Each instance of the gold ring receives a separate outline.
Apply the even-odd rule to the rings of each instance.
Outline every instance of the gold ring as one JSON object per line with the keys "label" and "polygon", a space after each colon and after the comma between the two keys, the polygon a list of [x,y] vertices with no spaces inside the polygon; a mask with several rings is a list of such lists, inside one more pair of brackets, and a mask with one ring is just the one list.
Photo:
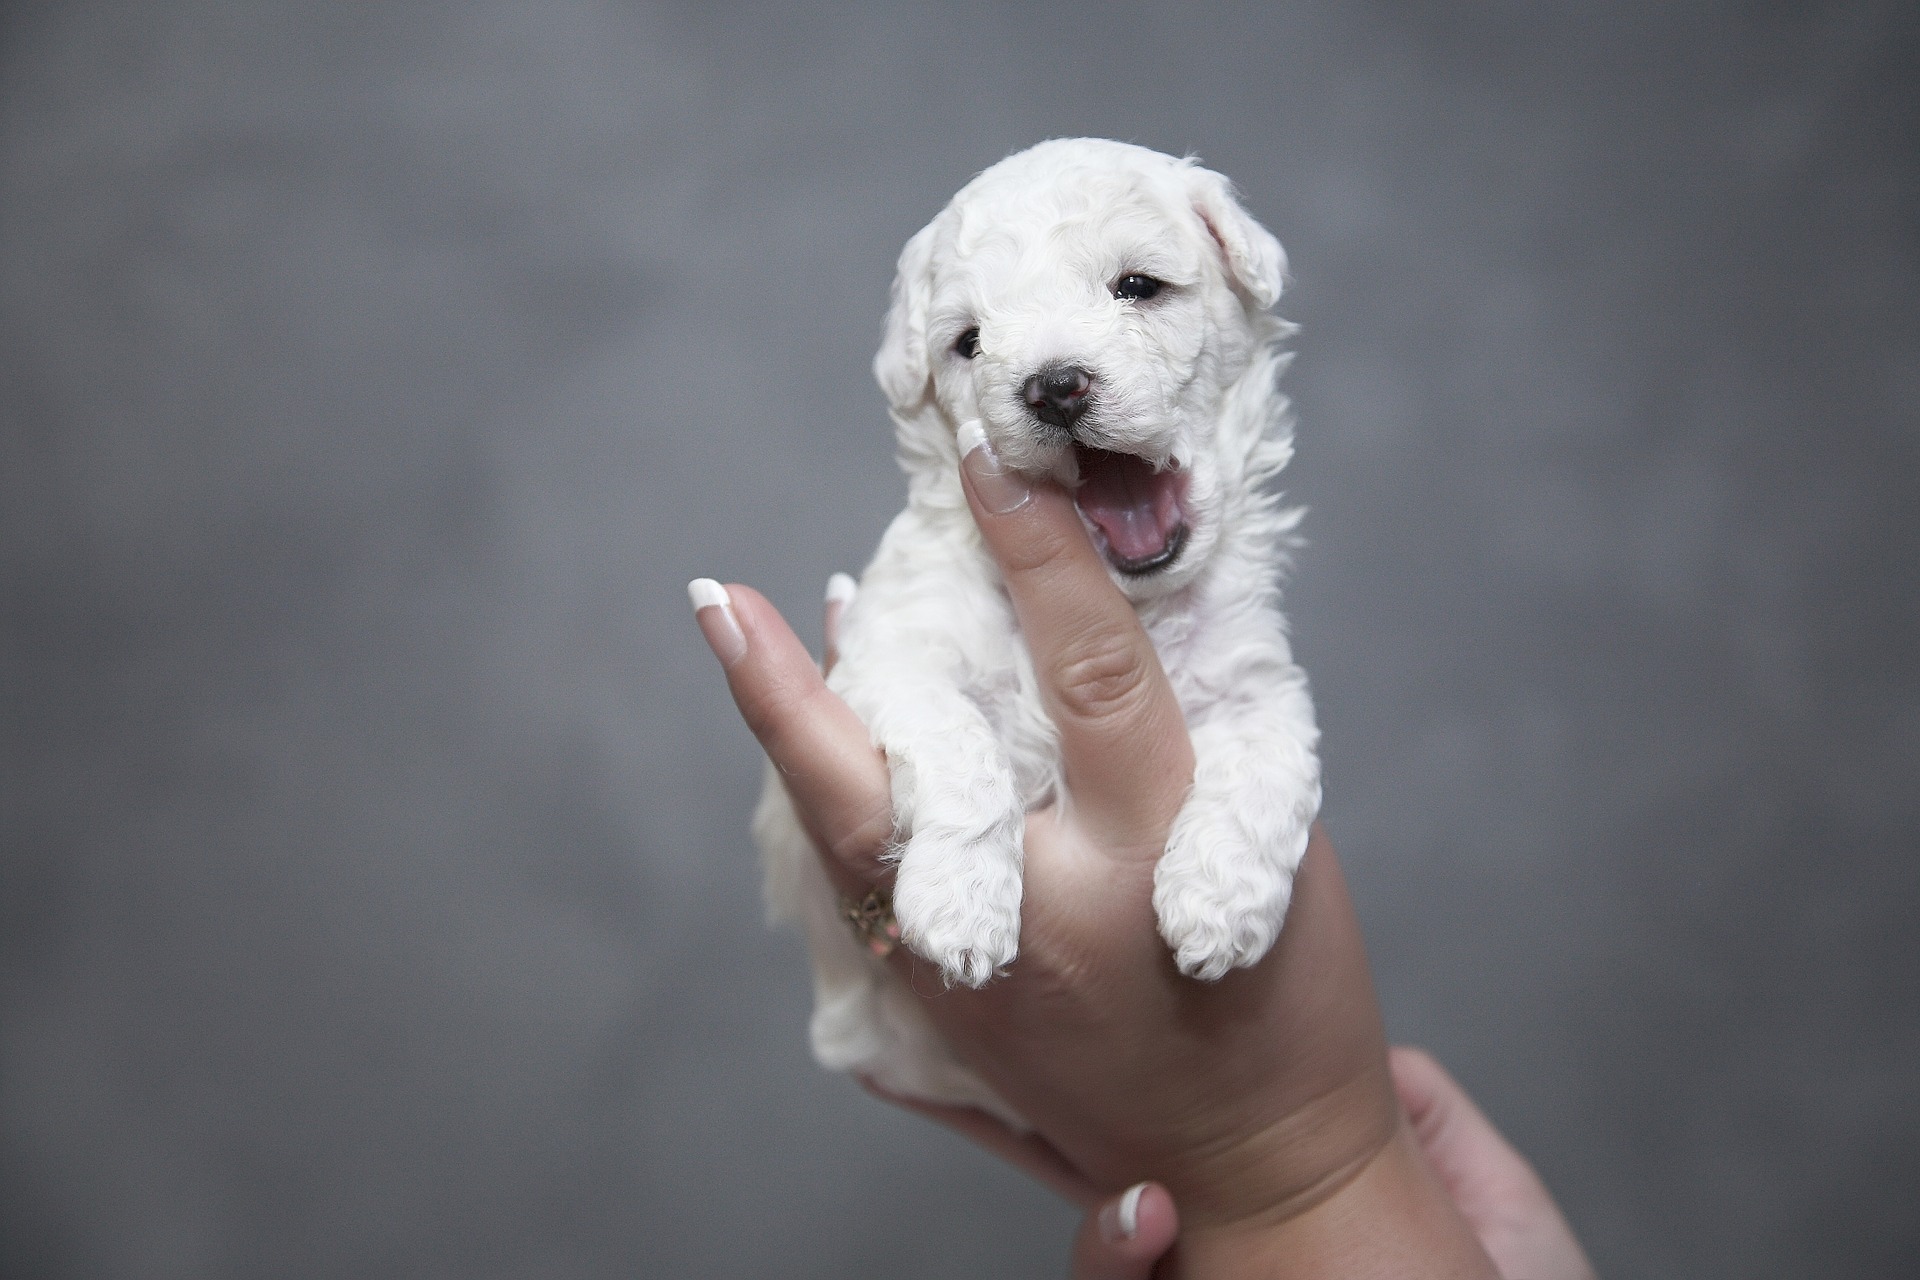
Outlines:
{"label": "gold ring", "polygon": [[875,957],[884,958],[891,954],[900,941],[900,929],[894,915],[889,891],[883,888],[875,888],[857,903],[845,898],[841,902],[842,915],[851,926],[856,936]]}

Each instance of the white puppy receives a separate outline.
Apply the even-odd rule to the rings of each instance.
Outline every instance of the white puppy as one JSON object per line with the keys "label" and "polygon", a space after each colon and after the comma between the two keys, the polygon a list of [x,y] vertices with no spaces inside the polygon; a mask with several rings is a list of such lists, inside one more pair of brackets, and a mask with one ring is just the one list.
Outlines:
{"label": "white puppy", "polygon": [[[1275,941],[1320,797],[1317,733],[1304,673],[1293,663],[1278,605],[1277,572],[1295,519],[1266,487],[1292,454],[1278,343],[1292,329],[1267,313],[1282,289],[1282,248],[1238,204],[1226,179],[1191,162],[1104,140],[1056,140],[1013,156],[977,176],[903,250],[875,375],[889,402],[910,494],[842,617],[832,687],[864,720],[889,762],[899,843],[894,908],[904,942],[955,982],[979,987],[1016,960],[1020,919],[1024,815],[1062,792],[1058,748],[1008,599],[960,489],[959,458],[983,435],[1007,466],[1072,487],[1085,524],[1154,641],[1188,721],[1196,757],[1194,785],[1156,870],[1153,907],[1180,971],[1203,980],[1258,961]],[[898,1094],[981,1106],[1017,1124],[1020,1118],[954,1058],[905,986],[853,936],[777,779],[771,774],[755,821],[772,915],[804,925],[815,967],[814,1051],[828,1068],[858,1071]]]}

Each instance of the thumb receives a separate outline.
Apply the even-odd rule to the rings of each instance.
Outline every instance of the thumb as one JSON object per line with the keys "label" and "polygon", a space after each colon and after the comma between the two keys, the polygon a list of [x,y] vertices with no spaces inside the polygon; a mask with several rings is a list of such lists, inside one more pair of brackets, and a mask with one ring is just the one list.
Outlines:
{"label": "thumb", "polygon": [[1172,1199],[1166,1189],[1154,1183],[1140,1183],[1102,1202],[1087,1214],[1077,1235],[1072,1253],[1071,1280],[1148,1280],[1158,1262],[1172,1246],[1178,1231],[1178,1216]]}

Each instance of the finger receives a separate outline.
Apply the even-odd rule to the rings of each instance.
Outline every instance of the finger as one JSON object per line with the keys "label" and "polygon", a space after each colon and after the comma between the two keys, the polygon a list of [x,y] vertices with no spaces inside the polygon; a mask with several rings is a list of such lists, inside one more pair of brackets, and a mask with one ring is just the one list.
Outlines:
{"label": "finger", "polygon": [[884,877],[882,858],[894,833],[887,766],[857,716],[826,687],[819,668],[772,605],[750,588],[697,578],[689,587],[697,622],[723,667],[739,711],[782,777],[804,828],[827,857],[828,870],[843,893],[862,893]]}
{"label": "finger", "polygon": [[1177,1213],[1170,1193],[1156,1183],[1141,1183],[1103,1202],[1097,1210],[1088,1213],[1077,1234],[1072,1255],[1071,1280],[1149,1280],[1155,1265],[1170,1249],[1178,1233]]}
{"label": "finger", "polygon": [[1137,845],[1144,833],[1164,834],[1192,784],[1192,750],[1177,701],[1133,606],[1111,581],[1068,494],[1051,485],[1034,484],[1001,465],[976,421],[961,427],[962,471],[973,514],[1006,582],[1060,741],[1068,787],[1083,815],[1102,835],[1128,838]]}
{"label": "finger", "polygon": [[1393,1046],[1388,1057],[1395,1088],[1420,1147],[1458,1199],[1462,1190],[1476,1197],[1487,1180],[1496,1178],[1503,1188],[1513,1180],[1516,1171],[1526,1169],[1525,1160],[1503,1138],[1446,1070],[1429,1054],[1417,1048]]}
{"label": "finger", "polygon": [[857,583],[846,573],[834,573],[827,582],[823,630],[824,638],[822,673],[830,674],[838,660],[838,640],[839,624],[845,608],[851,604],[857,593]]}
{"label": "finger", "polygon": [[1390,1051],[1390,1066],[1396,1089],[1420,1148],[1502,1275],[1524,1275],[1545,1280],[1592,1280],[1594,1272],[1564,1216],[1531,1164],[1506,1140],[1462,1088],[1430,1054],[1418,1049],[1395,1045]]}
{"label": "finger", "polygon": [[893,1093],[866,1076],[858,1076],[860,1084],[874,1096],[946,1126],[1018,1168],[1082,1209],[1091,1209],[1100,1199],[1098,1190],[1058,1150],[1036,1133],[1017,1133],[1002,1121],[977,1108],[934,1103]]}

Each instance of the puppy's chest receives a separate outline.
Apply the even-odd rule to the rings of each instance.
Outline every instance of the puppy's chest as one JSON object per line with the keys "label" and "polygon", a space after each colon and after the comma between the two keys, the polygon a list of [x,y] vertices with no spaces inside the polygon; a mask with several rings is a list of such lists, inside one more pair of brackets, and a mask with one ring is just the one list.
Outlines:
{"label": "puppy's chest", "polygon": [[1058,787],[1060,770],[1057,734],[1040,698],[1030,661],[1016,638],[1003,662],[971,671],[963,682],[961,692],[979,708],[1005,754],[1017,790],[1028,809],[1046,802]]}

